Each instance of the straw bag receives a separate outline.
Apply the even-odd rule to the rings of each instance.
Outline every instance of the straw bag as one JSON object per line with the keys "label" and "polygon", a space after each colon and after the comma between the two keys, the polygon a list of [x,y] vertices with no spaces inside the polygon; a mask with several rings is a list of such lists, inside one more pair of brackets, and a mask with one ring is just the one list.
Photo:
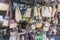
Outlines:
{"label": "straw bag", "polygon": [[27,9],[24,15],[22,16],[25,17],[30,17],[31,13],[31,8],[27,8]]}
{"label": "straw bag", "polygon": [[22,18],[22,16],[20,11],[18,7],[16,7],[15,14],[15,18],[18,23]]}

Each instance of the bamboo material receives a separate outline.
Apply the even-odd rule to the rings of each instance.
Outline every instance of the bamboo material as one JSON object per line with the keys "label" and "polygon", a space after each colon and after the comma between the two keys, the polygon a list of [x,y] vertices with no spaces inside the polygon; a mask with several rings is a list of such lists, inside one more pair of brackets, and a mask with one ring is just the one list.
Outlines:
{"label": "bamboo material", "polygon": [[23,17],[30,17],[31,15],[31,8],[28,8],[25,13]]}
{"label": "bamboo material", "polygon": [[20,11],[18,7],[16,7],[15,14],[15,18],[18,23],[22,18],[22,16]]}

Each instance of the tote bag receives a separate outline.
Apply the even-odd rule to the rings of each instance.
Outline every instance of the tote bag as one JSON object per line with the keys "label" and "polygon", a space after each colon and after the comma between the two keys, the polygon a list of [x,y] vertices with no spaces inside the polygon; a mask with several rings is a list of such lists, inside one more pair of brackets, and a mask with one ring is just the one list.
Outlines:
{"label": "tote bag", "polygon": [[34,16],[38,16],[37,11],[37,7],[34,7]]}
{"label": "tote bag", "polygon": [[18,7],[16,7],[15,14],[15,18],[18,23],[22,18],[22,16],[20,11]]}
{"label": "tote bag", "polygon": [[27,17],[27,18],[31,16],[31,8],[27,8],[27,10],[26,10],[24,15],[23,16],[23,17]]}

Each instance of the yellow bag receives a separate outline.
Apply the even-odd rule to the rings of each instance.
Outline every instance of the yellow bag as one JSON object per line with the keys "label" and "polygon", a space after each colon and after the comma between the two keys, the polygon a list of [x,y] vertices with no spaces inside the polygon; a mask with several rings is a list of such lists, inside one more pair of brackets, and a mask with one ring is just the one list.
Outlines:
{"label": "yellow bag", "polygon": [[32,23],[34,21],[32,20],[34,19],[30,18],[28,19],[29,23]]}
{"label": "yellow bag", "polygon": [[42,27],[42,23],[36,23],[36,28],[40,28],[39,29]]}

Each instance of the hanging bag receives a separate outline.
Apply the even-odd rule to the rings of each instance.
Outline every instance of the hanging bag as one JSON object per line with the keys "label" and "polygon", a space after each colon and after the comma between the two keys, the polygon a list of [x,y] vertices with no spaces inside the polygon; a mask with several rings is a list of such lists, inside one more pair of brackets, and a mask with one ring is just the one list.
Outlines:
{"label": "hanging bag", "polygon": [[15,14],[15,19],[18,23],[22,18],[22,16],[20,11],[18,7],[16,7]]}

